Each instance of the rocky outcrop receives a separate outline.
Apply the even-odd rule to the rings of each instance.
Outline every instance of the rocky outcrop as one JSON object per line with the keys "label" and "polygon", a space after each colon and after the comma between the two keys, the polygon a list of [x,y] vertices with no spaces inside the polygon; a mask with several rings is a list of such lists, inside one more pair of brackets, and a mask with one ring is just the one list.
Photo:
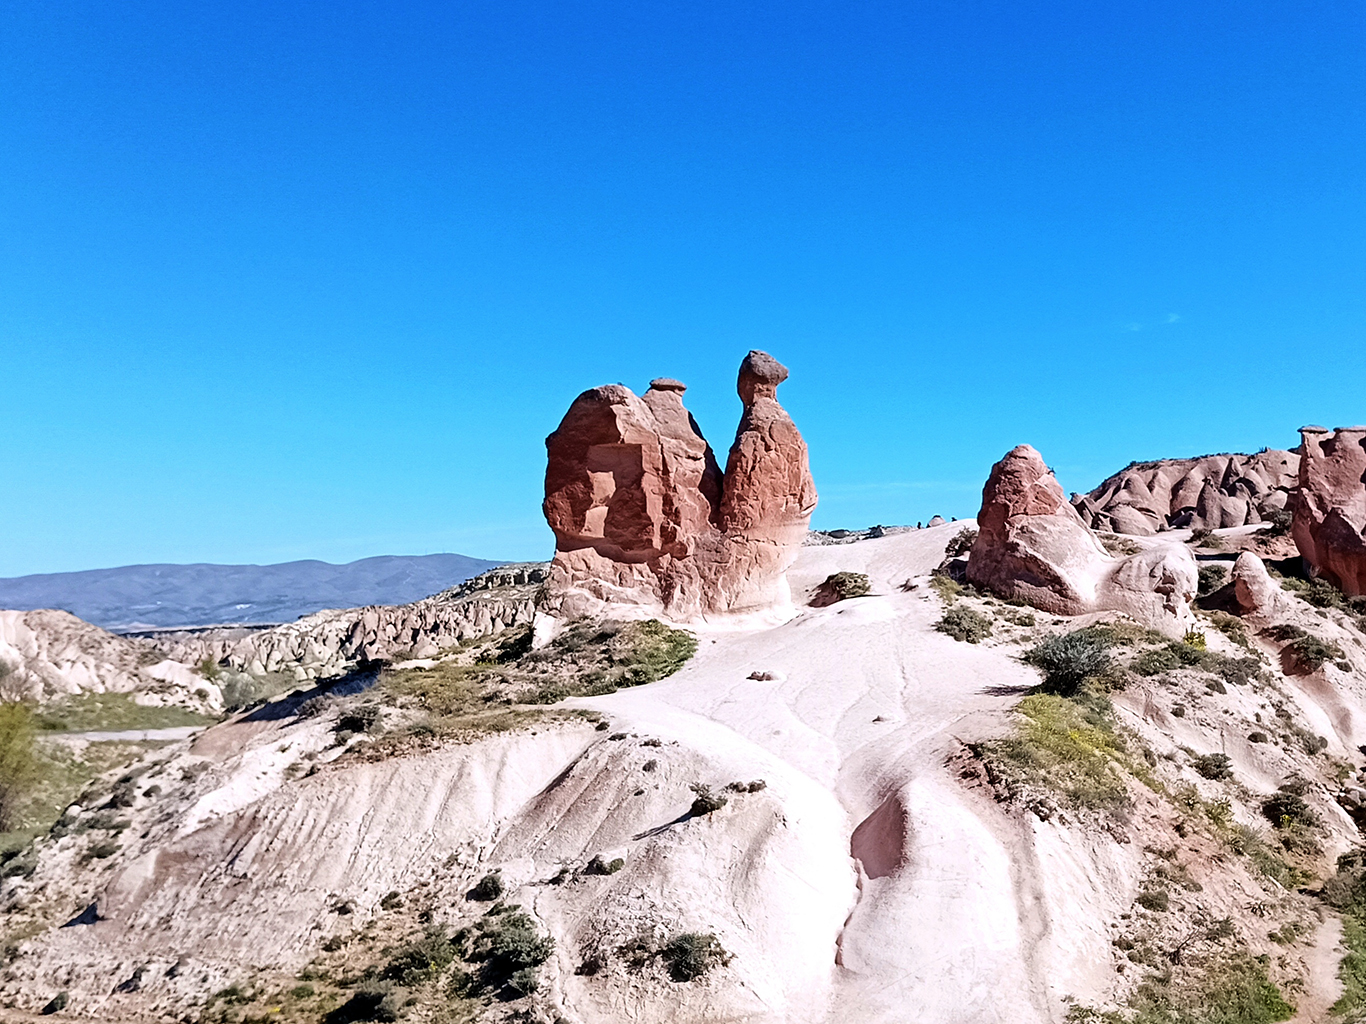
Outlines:
{"label": "rocky outcrop", "polygon": [[972,547],[966,571],[969,580],[1006,598],[1020,600],[1054,614],[1077,615],[1103,610],[1119,610],[1152,627],[1173,634],[1181,634],[1192,620],[1190,606],[1197,589],[1197,569],[1194,558],[1184,546],[1161,544],[1120,560],[1109,555],[1064,496],[1063,491],[1037,451],[1028,445],[1019,445],[994,466],[983,492],[983,503],[978,518],[979,534]]}
{"label": "rocky outcrop", "polygon": [[517,563],[497,568],[430,598],[404,605],[323,611],[284,625],[245,634],[242,630],[212,630],[159,634],[155,643],[167,656],[196,665],[206,659],[228,668],[259,676],[285,672],[300,680],[337,675],[360,662],[430,657],[465,640],[532,623],[538,595],[548,573],[547,563]]}
{"label": "rocky outcrop", "polygon": [[1242,552],[1235,562],[1232,573],[1233,597],[1239,614],[1255,624],[1276,622],[1283,618],[1291,600],[1277,582],[1271,578],[1262,559],[1252,552]]}
{"label": "rocky outcrop", "polygon": [[1093,529],[1133,535],[1151,535],[1170,528],[1220,529],[1265,522],[1275,510],[1285,509],[1298,482],[1299,457],[1296,452],[1268,449],[1252,455],[1224,454],[1131,464],[1086,495],[1073,495],[1072,502],[1084,522]]}
{"label": "rocky outcrop", "polygon": [[221,710],[221,695],[217,687],[194,673],[186,664],[170,659],[147,640],[114,635],[63,610],[0,611],[0,700],[44,701],[56,697],[86,693],[133,693],[141,703],[160,705],[173,704],[203,711]]}
{"label": "rocky outcrop", "polygon": [[1312,425],[1301,429],[1302,440],[1297,492],[1293,507],[1292,534],[1300,553],[1315,573],[1331,582],[1351,597],[1366,594],[1366,427],[1339,428],[1332,431]]}
{"label": "rocky outcrop", "polygon": [[685,385],[670,379],[656,379],[642,398],[620,384],[594,388],[578,396],[555,432],[548,437],[544,513],[557,539],[544,608],[557,618],[593,613],[607,606],[630,606],[683,621],[727,614],[770,612],[791,607],[785,574],[802,544],[816,500],[805,442],[775,395],[789,371],[765,352],[749,352],[740,368],[737,389],[745,408],[724,471],[682,401]]}

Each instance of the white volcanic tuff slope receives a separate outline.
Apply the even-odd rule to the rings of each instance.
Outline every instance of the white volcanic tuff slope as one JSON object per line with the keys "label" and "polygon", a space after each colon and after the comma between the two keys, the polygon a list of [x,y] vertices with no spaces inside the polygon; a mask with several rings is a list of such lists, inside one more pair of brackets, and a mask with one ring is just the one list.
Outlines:
{"label": "white volcanic tuff slope", "polygon": [[[1110,857],[1054,834],[1037,841],[1031,826],[1016,826],[951,781],[943,767],[959,729],[979,737],[1017,697],[1010,690],[1035,684],[1038,676],[1002,653],[955,642],[931,630],[941,611],[939,602],[899,586],[939,564],[947,539],[971,522],[837,548],[807,548],[789,575],[797,597],[838,569],[869,573],[875,596],[807,612],[786,625],[767,632],[704,637],[701,651],[679,674],[659,684],[582,702],[634,727],[731,760],[784,772],[784,804],[845,822],[825,835],[828,858],[859,854],[860,878],[852,889],[842,872],[821,881],[821,893],[833,902],[842,890],[849,900],[848,920],[828,934],[839,955],[831,958],[831,1000],[817,1019],[833,1021],[901,1021],[912,1008],[921,1022],[1055,1020],[1064,994],[1086,998],[1102,991],[1108,972],[1107,934],[1086,924],[1075,908],[1106,898],[1117,912],[1136,884],[1122,854]],[[1096,871],[1116,877],[1107,897],[1090,878]],[[756,669],[779,677],[768,683],[745,678]],[[774,909],[793,896],[791,891],[772,895]],[[1051,864],[1047,879],[1036,869],[1042,858]],[[1069,927],[1054,927],[1065,910]]]}

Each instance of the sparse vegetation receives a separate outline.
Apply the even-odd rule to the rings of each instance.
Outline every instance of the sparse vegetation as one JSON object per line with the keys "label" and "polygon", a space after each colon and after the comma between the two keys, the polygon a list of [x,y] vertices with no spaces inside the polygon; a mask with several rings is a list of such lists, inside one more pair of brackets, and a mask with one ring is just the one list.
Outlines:
{"label": "sparse vegetation", "polygon": [[966,593],[964,585],[955,580],[946,573],[936,572],[930,576],[929,585],[934,589],[945,605],[950,606]]}
{"label": "sparse vegetation", "polygon": [[1293,668],[1302,672],[1315,672],[1329,661],[1340,662],[1348,671],[1351,665],[1345,662],[1345,653],[1339,645],[1311,634],[1297,626],[1287,624],[1273,627],[1265,632],[1270,638],[1287,643],[1282,653],[1291,663]]}
{"label": "sparse vegetation", "polygon": [[505,887],[500,872],[494,871],[482,877],[468,893],[470,899],[482,902],[491,902],[500,898],[505,893]]}
{"label": "sparse vegetation", "polygon": [[969,553],[979,534],[977,529],[968,527],[963,529],[951,539],[946,547],[945,553],[948,558],[959,557]]}
{"label": "sparse vegetation", "polygon": [[1325,902],[1341,913],[1343,929],[1342,943],[1348,951],[1339,964],[1338,976],[1343,984],[1343,993],[1331,1009],[1333,1013],[1350,1020],[1358,1020],[1366,1011],[1366,854],[1358,850],[1338,857],[1336,874],[1325,883],[1322,892]]}
{"label": "sparse vegetation", "polygon": [[992,635],[992,623],[989,617],[966,607],[955,606],[947,609],[940,621],[936,624],[935,629],[949,636],[955,640],[975,644]]}
{"label": "sparse vegetation", "polygon": [[623,869],[625,865],[624,859],[619,857],[606,861],[599,855],[595,855],[585,866],[584,873],[591,875],[609,875],[614,874]]}
{"label": "sparse vegetation", "polygon": [[1207,595],[1223,587],[1227,582],[1229,574],[1227,567],[1217,563],[1201,565],[1198,570],[1198,594]]}
{"label": "sparse vegetation", "polygon": [[726,805],[728,801],[724,794],[715,793],[708,785],[701,783],[695,783],[690,787],[695,795],[689,813],[694,817],[700,817],[710,814]]}
{"label": "sparse vegetation", "polygon": [[661,954],[669,970],[670,975],[675,981],[688,982],[703,976],[716,967],[728,964],[732,958],[712,933],[689,933],[675,935],[661,950]]}
{"label": "sparse vegetation", "polygon": [[1075,695],[1087,679],[1104,675],[1111,669],[1113,663],[1110,653],[1113,640],[1106,630],[1092,626],[1063,635],[1051,637],[1036,645],[1024,654],[1023,661],[1040,669],[1045,673],[1042,687],[1045,691],[1068,697]]}
{"label": "sparse vegetation", "polygon": [[13,828],[20,818],[20,810],[36,780],[38,765],[35,750],[33,714],[26,705],[16,702],[0,703],[0,833]]}
{"label": "sparse vegetation", "polygon": [[[1030,799],[1031,791],[1057,794],[1074,807],[1113,811],[1124,807],[1130,802],[1125,774],[1136,771],[1123,738],[1115,731],[1107,700],[1087,693],[1077,700],[1048,692],[1026,696],[1015,709],[1023,719],[1016,737],[973,746],[983,759],[993,780],[1012,795]],[[1036,801],[1032,801],[1036,810],[1047,810]]]}
{"label": "sparse vegetation", "polygon": [[832,574],[816,588],[815,595],[811,603],[818,607],[826,606],[845,600],[868,595],[871,591],[869,576],[861,573],[843,571]]}
{"label": "sparse vegetation", "polygon": [[34,726],[42,732],[81,732],[147,730],[212,724],[219,719],[175,706],[146,706],[139,704],[128,693],[85,693],[58,698],[44,705],[33,717]]}
{"label": "sparse vegetation", "polygon": [[537,931],[533,920],[525,913],[517,909],[496,907],[476,923],[466,960],[480,964],[475,987],[490,992],[505,990],[515,996],[523,996],[535,991],[537,986],[537,970],[554,952],[553,940]]}

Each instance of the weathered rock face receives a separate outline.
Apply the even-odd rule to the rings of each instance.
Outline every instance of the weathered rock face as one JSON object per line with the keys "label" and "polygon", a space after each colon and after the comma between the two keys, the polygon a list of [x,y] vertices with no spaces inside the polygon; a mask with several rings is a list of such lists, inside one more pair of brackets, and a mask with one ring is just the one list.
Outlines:
{"label": "weathered rock face", "polygon": [[55,697],[85,693],[131,693],[141,703],[153,705],[177,704],[198,711],[221,710],[221,695],[217,687],[194,673],[187,665],[167,658],[149,641],[112,634],[63,610],[0,611],[0,700],[31,700],[40,702]]}
{"label": "weathered rock face", "polygon": [[1131,464],[1086,495],[1074,495],[1072,501],[1082,518],[1093,529],[1133,535],[1150,535],[1169,528],[1229,528],[1265,521],[1273,510],[1285,508],[1298,481],[1299,457],[1295,452],[1269,449],[1252,455],[1226,454]]}
{"label": "weathered rock face", "polygon": [[683,620],[718,614],[766,611],[791,603],[784,575],[802,543],[816,499],[805,442],[775,395],[788,370],[767,354],[752,351],[741,364],[737,388],[745,408],[723,475],[711,449],[681,401],[685,386],[668,378],[655,380],[642,398],[620,385],[601,386],[579,395],[547,443],[545,515],[558,541],[544,607],[553,614],[567,616],[590,613],[605,604],[635,605]]}
{"label": "weathered rock face", "polygon": [[1078,615],[1101,610],[1121,611],[1154,628],[1177,635],[1193,620],[1190,605],[1197,589],[1198,575],[1194,558],[1183,545],[1160,545],[1120,560],[1110,556],[1066,499],[1061,488],[1035,448],[1021,444],[994,466],[983,492],[983,505],[978,517],[979,535],[971,550],[966,573],[970,581],[1009,599],[1018,599],[1055,614]]}
{"label": "weathered rock face", "polygon": [[1237,557],[1232,574],[1232,583],[1239,614],[1253,622],[1274,622],[1284,617],[1284,612],[1290,601],[1285,592],[1270,576],[1262,559],[1252,552],[1243,552]]}
{"label": "weathered rock face", "polygon": [[1300,553],[1316,574],[1337,585],[1349,596],[1366,595],[1366,427],[1339,428],[1333,431],[1313,426],[1303,428],[1297,493],[1293,506],[1292,534]]}

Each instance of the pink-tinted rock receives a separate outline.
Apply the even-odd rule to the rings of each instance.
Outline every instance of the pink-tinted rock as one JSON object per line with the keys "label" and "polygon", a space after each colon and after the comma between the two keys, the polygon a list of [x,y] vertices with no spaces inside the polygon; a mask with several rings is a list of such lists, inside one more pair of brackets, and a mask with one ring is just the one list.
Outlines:
{"label": "pink-tinted rock", "polygon": [[1088,494],[1073,496],[1072,502],[1089,527],[1133,535],[1151,535],[1161,530],[1183,527],[1221,529],[1263,522],[1273,510],[1285,508],[1298,479],[1299,458],[1294,452],[1270,449],[1250,455],[1224,454],[1136,463],[1113,475]]}
{"label": "pink-tinted rock", "polygon": [[1315,574],[1339,586],[1348,596],[1366,595],[1366,427],[1339,428],[1333,431],[1320,427],[1305,427],[1301,431],[1299,486],[1293,506],[1292,534],[1298,549]]}
{"label": "pink-tinted rock", "polygon": [[1150,626],[1176,635],[1191,621],[1190,602],[1195,596],[1198,576],[1193,556],[1182,545],[1158,545],[1121,560],[1110,556],[1064,496],[1063,491],[1037,451],[1021,444],[994,466],[983,492],[983,503],[978,518],[979,535],[972,548],[967,567],[968,580],[1009,599],[1017,599],[1054,614],[1077,615],[1103,610],[1119,610]]}
{"label": "pink-tinted rock", "polygon": [[579,396],[547,443],[548,461],[544,510],[557,542],[546,607],[560,615],[590,613],[604,604],[638,604],[680,619],[781,608],[791,602],[784,576],[804,538],[816,499],[804,440],[776,398],[776,387],[787,377],[787,369],[765,353],[751,352],[742,363],[737,387],[745,407],[724,475],[682,400],[684,384],[657,378],[641,399],[619,384],[596,388]]}
{"label": "pink-tinted rock", "polygon": [[1277,620],[1289,602],[1285,593],[1276,581],[1271,578],[1262,559],[1252,552],[1243,552],[1238,557],[1234,565],[1232,576],[1234,595],[1240,615],[1253,621],[1263,620],[1269,622]]}

